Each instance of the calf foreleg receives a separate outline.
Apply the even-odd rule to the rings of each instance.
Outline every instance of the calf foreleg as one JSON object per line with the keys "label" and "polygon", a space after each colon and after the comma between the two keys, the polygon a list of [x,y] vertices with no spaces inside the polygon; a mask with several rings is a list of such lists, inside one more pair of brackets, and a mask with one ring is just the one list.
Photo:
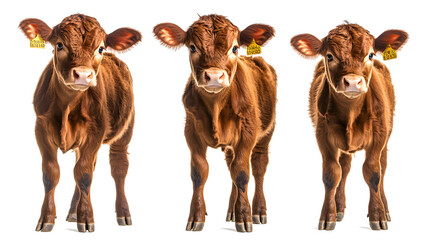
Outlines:
{"label": "calf foreleg", "polygon": [[341,167],[339,161],[339,150],[333,147],[324,139],[322,140],[318,139],[319,147],[322,155],[323,161],[323,170],[322,177],[325,188],[325,197],[319,221],[318,230],[331,230],[335,229],[337,214],[335,197],[337,188],[340,182],[341,178]]}
{"label": "calf foreleg", "polygon": [[347,177],[349,173],[351,168],[351,164],[352,156],[351,154],[343,153],[342,152],[339,161],[341,168],[342,173],[341,176],[341,180],[337,188],[335,197],[337,214],[336,221],[342,221],[344,214],[346,206],[345,186]]}
{"label": "calf foreleg", "polygon": [[196,133],[192,123],[186,122],[185,133],[186,138],[191,154],[191,178],[193,185],[193,194],[191,203],[189,216],[186,228],[187,231],[201,231],[204,226],[206,211],[206,209],[203,192],[204,190],[204,186],[206,182],[208,177],[209,167],[206,157],[207,146],[203,143],[200,140]]}
{"label": "calf foreleg", "polygon": [[386,213],[381,195],[381,190],[380,181],[382,177],[381,164],[380,160],[381,158],[382,151],[381,147],[373,147],[366,151],[366,158],[363,167],[363,172],[364,178],[369,187],[370,193],[370,197],[368,214],[370,223],[371,230],[381,230],[379,229],[387,230],[388,228],[387,224]]}
{"label": "calf foreleg", "polygon": [[42,126],[38,120],[36,123],[36,138],[42,157],[42,163],[43,181],[45,192],[44,202],[42,206],[41,213],[36,229],[36,231],[48,232],[52,230],[55,223],[56,214],[56,210],[54,198],[55,189],[59,181],[60,173],[59,166],[57,160],[57,152],[58,148],[52,144],[52,142],[47,139],[48,134],[46,133],[45,128],[47,126]]}
{"label": "calf foreleg", "polygon": [[91,202],[90,197],[90,191],[96,159],[96,155],[100,145],[90,147],[86,146],[81,149],[80,148],[81,156],[77,162],[74,169],[74,175],[77,187],[79,188],[80,196],[79,202],[77,208],[77,227],[79,232],[93,232],[95,228],[94,227],[94,222],[93,211]]}
{"label": "calf foreleg", "polygon": [[236,152],[235,158],[230,166],[230,171],[232,180],[236,188],[237,196],[235,203],[235,218],[236,230],[239,232],[252,232],[252,224],[251,211],[250,204],[248,198],[247,189],[249,180],[250,168],[250,156],[251,148],[247,148],[238,146]]}

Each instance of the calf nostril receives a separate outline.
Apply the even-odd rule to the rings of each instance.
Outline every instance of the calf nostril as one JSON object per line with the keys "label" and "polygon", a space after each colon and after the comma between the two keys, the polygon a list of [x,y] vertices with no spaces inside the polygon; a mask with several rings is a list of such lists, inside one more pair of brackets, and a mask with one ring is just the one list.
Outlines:
{"label": "calf nostril", "polygon": [[360,79],[357,84],[358,85],[362,85],[362,79]]}
{"label": "calf nostril", "polygon": [[87,78],[88,79],[92,79],[93,77],[93,73],[92,70],[90,74]]}
{"label": "calf nostril", "polygon": [[221,77],[220,75],[219,79],[221,79],[221,80],[225,78],[225,75],[222,71]]}
{"label": "calf nostril", "polygon": [[344,84],[345,87],[349,87],[350,85],[351,84],[347,81],[348,80],[344,78],[343,80]]}
{"label": "calf nostril", "polygon": [[208,73],[206,71],[204,74],[205,79],[207,82],[210,81],[211,78],[210,77]]}
{"label": "calf nostril", "polygon": [[73,75],[75,79],[76,77],[76,79],[80,77],[79,73],[75,70],[73,70]]}

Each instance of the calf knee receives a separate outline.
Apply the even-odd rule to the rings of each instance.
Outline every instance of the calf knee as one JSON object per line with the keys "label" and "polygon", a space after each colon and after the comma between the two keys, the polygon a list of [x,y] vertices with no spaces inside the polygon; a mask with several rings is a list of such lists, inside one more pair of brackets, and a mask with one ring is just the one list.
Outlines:
{"label": "calf knee", "polygon": [[248,183],[249,179],[249,178],[245,171],[240,171],[240,172],[235,180],[235,183],[238,189],[239,189],[243,192],[247,191],[246,190],[246,187]]}
{"label": "calf knee", "polygon": [[378,173],[376,171],[375,174],[374,172],[369,180],[369,184],[370,188],[374,190],[376,192],[378,192],[378,188],[380,180],[380,177]]}
{"label": "calf knee", "polygon": [[92,180],[91,175],[87,173],[85,173],[78,179],[77,180],[77,184],[80,190],[88,195],[90,187]]}

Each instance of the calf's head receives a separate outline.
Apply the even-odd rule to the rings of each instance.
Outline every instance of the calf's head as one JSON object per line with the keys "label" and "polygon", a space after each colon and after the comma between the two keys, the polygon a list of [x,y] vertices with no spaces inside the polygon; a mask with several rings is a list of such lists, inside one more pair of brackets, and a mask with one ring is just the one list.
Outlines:
{"label": "calf's head", "polygon": [[230,86],[234,78],[237,67],[238,53],[240,46],[252,44],[253,38],[257,44],[262,45],[274,36],[274,30],[271,26],[260,24],[254,24],[241,31],[226,18],[219,15],[208,15],[202,17],[191,25],[186,32],[176,25],[172,23],[164,23],[156,25],[153,31],[156,38],[160,40],[163,45],[172,48],[178,48],[185,45],[189,48],[189,58],[192,71],[192,77],[198,87],[202,88],[209,93],[217,93]]}
{"label": "calf's head", "polygon": [[407,41],[408,35],[406,32],[399,30],[389,30],[382,33],[379,37],[375,38],[366,30],[357,24],[343,24],[334,29],[329,32],[328,36],[320,40],[311,34],[303,34],[295,36],[291,40],[291,44],[303,57],[314,57],[320,54],[323,56],[326,77],[331,87],[335,92],[343,95],[350,99],[353,99],[368,91],[373,69],[375,53],[384,51],[389,43],[393,49],[397,50]]}
{"label": "calf's head", "polygon": [[30,40],[35,38],[39,34],[46,41],[52,44],[54,56],[53,59],[54,69],[59,79],[64,85],[73,90],[84,91],[89,88],[97,85],[97,79],[98,71],[102,61],[104,50],[108,47],[118,51],[126,50],[141,40],[141,35],[138,31],[128,28],[121,28],[109,34],[106,33],[95,18],[79,14],[76,14],[65,18],[63,21],[52,29],[45,23],[38,19],[28,19],[24,20],[20,23],[19,27]]}

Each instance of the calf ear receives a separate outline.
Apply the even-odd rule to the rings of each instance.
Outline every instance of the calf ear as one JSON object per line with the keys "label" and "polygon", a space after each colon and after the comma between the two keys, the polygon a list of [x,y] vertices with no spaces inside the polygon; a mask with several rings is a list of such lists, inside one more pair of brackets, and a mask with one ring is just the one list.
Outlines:
{"label": "calf ear", "polygon": [[20,22],[19,27],[27,37],[27,38],[31,40],[37,37],[37,33],[38,35],[39,33],[43,40],[48,41],[51,34],[52,30],[46,23],[41,20],[33,18],[29,18],[24,20]]}
{"label": "calf ear", "polygon": [[302,34],[294,36],[291,40],[291,44],[294,49],[303,56],[306,57],[313,57],[317,56],[320,52],[322,44],[322,43],[319,39],[314,36],[310,34]]}
{"label": "calf ear", "polygon": [[178,26],[172,23],[163,23],[156,25],[153,30],[153,32],[156,38],[161,41],[162,44],[168,47],[173,48],[178,48],[184,45],[186,38],[186,32],[183,30]]}
{"label": "calf ear", "polygon": [[404,31],[400,30],[388,30],[384,32],[381,35],[375,39],[375,50],[381,52],[385,50],[388,44],[390,44],[392,48],[396,50],[400,49],[402,45],[403,45],[407,42],[408,38],[408,34]]}
{"label": "calf ear", "polygon": [[241,46],[245,45],[248,46],[252,43],[253,39],[254,39],[257,44],[261,46],[262,46],[269,40],[274,36],[275,32],[274,28],[268,25],[260,24],[252,24],[242,31],[240,33],[240,44]]}
{"label": "calf ear", "polygon": [[120,28],[107,35],[106,42],[106,46],[118,51],[123,51],[128,49],[139,42],[142,38],[140,32],[130,28]]}

